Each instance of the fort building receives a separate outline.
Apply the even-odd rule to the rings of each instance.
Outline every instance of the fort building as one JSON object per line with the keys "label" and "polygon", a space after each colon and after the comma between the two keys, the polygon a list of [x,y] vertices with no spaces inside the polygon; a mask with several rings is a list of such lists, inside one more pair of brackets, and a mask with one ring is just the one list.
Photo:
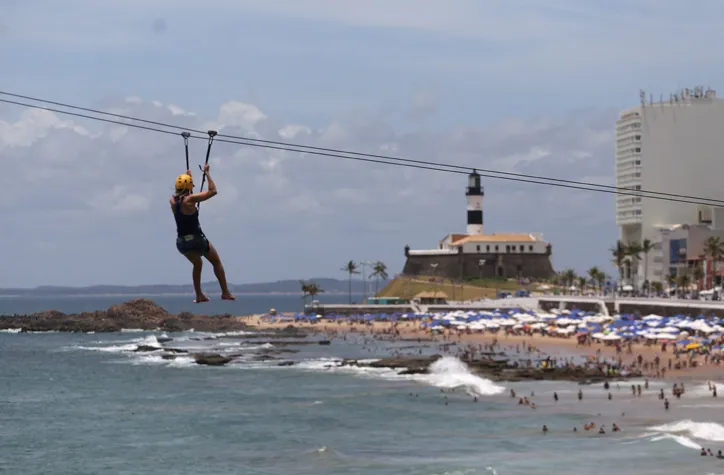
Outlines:
{"label": "fort building", "polygon": [[540,233],[519,233],[483,234],[483,198],[484,194],[479,174],[475,171],[469,175],[466,192],[467,202],[467,234],[451,233],[438,242],[437,249],[413,250],[405,246],[406,262],[402,273],[406,275],[421,275],[442,277],[461,280],[473,278],[490,278],[494,277],[543,279],[552,277],[554,272],[551,260],[552,246]]}

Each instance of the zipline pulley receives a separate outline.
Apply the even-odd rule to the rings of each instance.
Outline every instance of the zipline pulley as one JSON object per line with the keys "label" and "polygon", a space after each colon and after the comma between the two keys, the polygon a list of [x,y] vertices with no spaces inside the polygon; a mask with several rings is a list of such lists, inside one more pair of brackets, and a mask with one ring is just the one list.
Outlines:
{"label": "zipline pulley", "polygon": [[188,139],[190,138],[191,134],[188,132],[182,132],[181,134],[184,139],[185,148],[186,164],[186,169],[190,171],[189,158]]}
{"label": "zipline pulley", "polygon": [[[210,157],[210,153],[211,149],[214,139],[218,134],[219,132],[212,130],[207,131],[208,137],[208,142],[206,155],[205,160],[205,165],[207,165]],[[184,140],[185,149],[186,167],[187,170],[190,170],[189,159],[189,155],[188,140],[192,137],[191,133],[187,132],[182,132],[181,135]],[[202,192],[205,184],[206,178],[204,171],[204,167],[200,165],[198,166],[202,173],[202,182],[200,187],[199,192]],[[197,207],[200,208],[200,203],[198,203]]]}

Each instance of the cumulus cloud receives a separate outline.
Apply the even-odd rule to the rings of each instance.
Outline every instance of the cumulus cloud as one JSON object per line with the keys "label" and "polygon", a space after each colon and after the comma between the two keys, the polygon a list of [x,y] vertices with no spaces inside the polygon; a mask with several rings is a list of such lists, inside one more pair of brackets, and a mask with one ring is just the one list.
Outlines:
{"label": "cumulus cloud", "polygon": [[[0,157],[6,166],[5,200],[1,200],[5,224],[0,243],[7,251],[0,285],[187,282],[190,269],[174,248],[175,230],[168,200],[175,176],[185,169],[182,137],[62,116],[46,111],[0,109]],[[216,141],[210,159],[220,195],[201,206],[202,225],[226,263],[230,280],[237,282],[334,274],[347,259],[382,259],[396,273],[403,263],[402,246],[431,247],[446,233],[465,231],[465,175],[426,171]],[[186,112],[183,103],[173,106],[136,98],[106,104],[106,110],[199,129],[214,127],[227,134],[419,159],[573,179],[608,180],[611,174],[613,111],[585,110],[558,119],[508,120],[487,126],[460,126],[434,132],[402,132],[378,117],[344,117],[317,128],[272,117],[256,105],[232,101],[220,104],[214,116]],[[555,264],[580,268],[601,263],[603,251],[615,237],[611,196],[484,178],[486,229],[491,232],[520,231],[543,232],[554,244]],[[206,141],[190,141],[192,169],[204,160]]]}

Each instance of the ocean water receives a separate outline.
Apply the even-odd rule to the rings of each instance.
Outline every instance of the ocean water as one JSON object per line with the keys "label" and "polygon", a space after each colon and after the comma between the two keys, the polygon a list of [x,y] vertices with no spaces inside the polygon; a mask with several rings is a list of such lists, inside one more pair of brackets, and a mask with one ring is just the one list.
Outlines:
{"label": "ocean water", "polygon": [[[724,474],[724,460],[698,456],[700,446],[724,451],[724,400],[712,398],[704,383],[687,383],[687,393],[679,400],[672,398],[668,413],[655,396],[661,384],[654,381],[641,399],[630,396],[630,384],[613,385],[611,402],[601,386],[583,386],[584,401],[576,401],[577,384],[554,382],[495,383],[472,375],[460,361],[450,357],[438,361],[427,375],[404,376],[393,371],[337,367],[340,357],[371,358],[397,351],[425,352],[417,342],[374,342],[352,335],[326,346],[298,346],[299,352],[283,356],[297,364],[280,367],[274,362],[254,362],[250,357],[263,345],[243,342],[238,335],[169,334],[173,341],[164,345],[195,350],[244,352],[243,361],[223,367],[201,367],[182,357],[169,362],[154,354],[131,352],[139,344],[159,345],[156,332],[123,332],[114,334],[2,333],[0,340],[0,473],[31,475],[227,475],[235,474],[298,475],[378,474],[382,475],[569,474]],[[583,423],[591,421],[607,426],[616,421],[623,432],[601,435],[580,430]],[[527,395],[537,404],[537,409],[519,405],[507,395],[512,387],[520,396]],[[559,394],[559,403],[552,401],[553,390]],[[540,430],[544,423],[551,431],[545,435]]]}
{"label": "ocean water", "polygon": [[[271,307],[281,312],[299,312],[303,310],[304,302],[300,295],[254,294],[236,294],[237,301],[222,301],[218,292],[207,292],[212,301],[199,304],[193,303],[194,296],[190,294],[186,295],[124,295],[102,296],[60,296],[27,298],[23,297],[8,297],[0,296],[0,315],[23,314],[53,309],[68,313],[76,313],[106,309],[111,306],[139,297],[152,299],[171,313],[190,312],[209,315],[230,313],[236,315],[243,315],[268,312]],[[315,299],[328,304],[343,304],[348,302],[349,297],[345,294],[319,294]],[[352,293],[352,301],[360,301],[361,294]],[[307,304],[312,300],[307,297]]]}

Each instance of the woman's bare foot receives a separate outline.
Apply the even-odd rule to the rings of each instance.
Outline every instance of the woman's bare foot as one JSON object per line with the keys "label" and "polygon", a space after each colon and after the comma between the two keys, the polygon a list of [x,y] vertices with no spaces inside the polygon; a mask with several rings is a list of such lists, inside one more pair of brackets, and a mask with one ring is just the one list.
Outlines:
{"label": "woman's bare foot", "polygon": [[222,294],[221,297],[222,300],[226,300],[235,301],[236,299],[237,298],[230,293],[225,293],[227,294]]}
{"label": "woman's bare foot", "polygon": [[210,300],[206,295],[202,294],[198,295],[197,294],[196,300],[195,298],[194,303],[201,303],[210,301]]}

